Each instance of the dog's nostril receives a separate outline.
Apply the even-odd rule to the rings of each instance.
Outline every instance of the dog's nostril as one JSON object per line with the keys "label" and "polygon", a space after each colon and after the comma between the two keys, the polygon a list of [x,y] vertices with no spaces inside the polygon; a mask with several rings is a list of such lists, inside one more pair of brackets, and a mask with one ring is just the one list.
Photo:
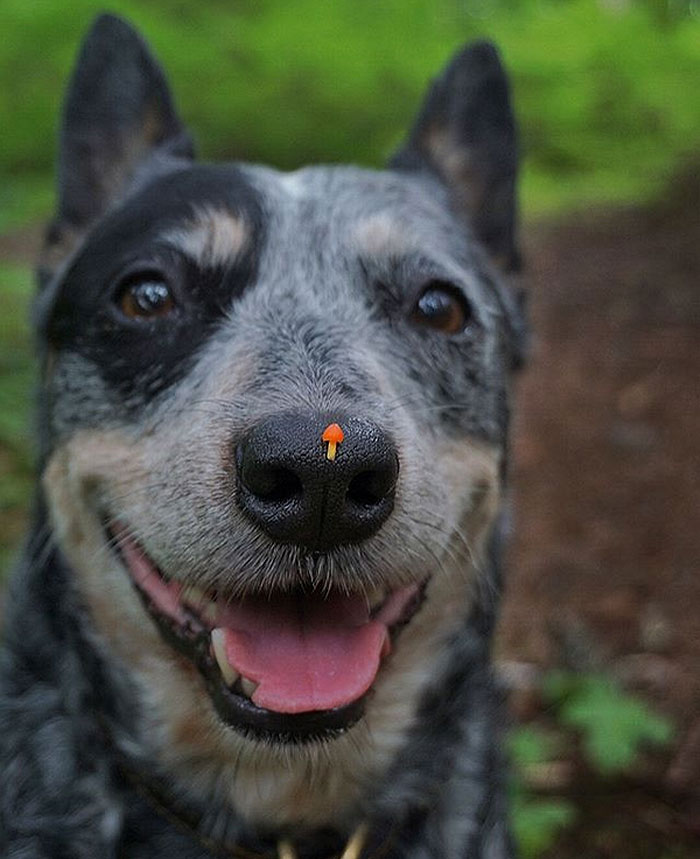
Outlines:
{"label": "dog's nostril", "polygon": [[374,470],[369,470],[360,473],[353,478],[348,486],[347,495],[348,500],[360,506],[370,506],[378,504],[391,492],[395,483],[395,474]]}
{"label": "dog's nostril", "polygon": [[267,502],[283,502],[299,496],[303,493],[303,487],[301,479],[292,470],[282,467],[270,467],[266,468],[244,469],[242,476],[243,481],[248,490],[260,499]]}

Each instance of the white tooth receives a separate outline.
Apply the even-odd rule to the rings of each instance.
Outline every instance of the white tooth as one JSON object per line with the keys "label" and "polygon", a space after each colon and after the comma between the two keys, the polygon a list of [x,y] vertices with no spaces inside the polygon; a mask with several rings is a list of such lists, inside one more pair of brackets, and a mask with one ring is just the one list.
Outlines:
{"label": "white tooth", "polygon": [[240,682],[243,693],[250,699],[258,686],[258,684],[246,677],[242,677]]}
{"label": "white tooth", "polygon": [[228,661],[225,650],[225,634],[224,630],[220,628],[212,629],[211,636],[212,648],[218,665],[225,682],[229,687],[234,685],[240,674],[233,668]]}

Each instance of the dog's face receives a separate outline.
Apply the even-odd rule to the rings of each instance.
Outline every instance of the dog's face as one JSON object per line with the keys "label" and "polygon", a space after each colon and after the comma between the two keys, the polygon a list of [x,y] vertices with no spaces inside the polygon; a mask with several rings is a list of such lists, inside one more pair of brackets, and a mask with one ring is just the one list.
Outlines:
{"label": "dog's face", "polygon": [[513,226],[514,138],[505,80],[493,48],[479,44],[459,55],[433,87],[409,141],[386,172],[325,166],[284,174],[262,167],[195,165],[160,72],[135,34],[118,19],[102,17],[86,41],[68,98],[62,139],[60,203],[44,256],[38,318],[44,344],[45,492],[58,539],[117,687],[139,703],[133,738],[196,791],[222,790],[250,819],[323,823],[349,809],[365,785],[386,767],[409,730],[422,694],[439,681],[445,648],[469,613],[501,494],[509,376],[517,359],[519,322],[513,297],[496,272],[515,263]]}

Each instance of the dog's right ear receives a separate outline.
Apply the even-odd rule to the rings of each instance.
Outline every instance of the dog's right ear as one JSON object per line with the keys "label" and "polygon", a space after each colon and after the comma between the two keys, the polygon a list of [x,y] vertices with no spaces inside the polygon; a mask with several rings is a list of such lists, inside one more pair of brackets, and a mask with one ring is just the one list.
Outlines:
{"label": "dog's right ear", "polygon": [[138,33],[122,19],[110,14],[103,14],[96,19],[85,39],[67,93],[60,132],[58,162],[58,200],[56,217],[48,230],[39,270],[39,281],[44,284],[76,246],[93,223],[124,195],[137,170],[157,161],[153,156],[191,159],[193,155],[192,141],[177,116],[169,89],[162,71]]}
{"label": "dog's right ear", "polygon": [[467,46],[457,53],[438,78],[434,80],[407,140],[390,162],[395,169],[427,171],[439,179],[447,189],[455,212],[466,220],[493,260],[505,271],[511,272],[520,268],[516,232],[516,185],[518,154],[516,127],[511,104],[509,83],[498,53],[492,43],[481,41]]}

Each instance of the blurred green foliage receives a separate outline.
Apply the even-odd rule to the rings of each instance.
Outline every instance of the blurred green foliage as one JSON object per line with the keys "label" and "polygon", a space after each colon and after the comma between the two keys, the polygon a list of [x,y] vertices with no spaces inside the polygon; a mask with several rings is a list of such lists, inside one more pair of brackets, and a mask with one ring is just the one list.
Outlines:
{"label": "blurred green foliage", "polygon": [[575,810],[572,804],[560,799],[534,799],[527,796],[526,791],[515,795],[512,802],[512,814],[514,834],[522,859],[534,859],[554,845],[561,830],[573,823],[576,818]]}
{"label": "blurred green foliage", "polygon": [[546,733],[541,728],[525,725],[512,730],[509,737],[509,751],[513,763],[511,816],[514,833],[523,859],[533,859],[554,844],[561,829],[574,822],[576,815],[573,803],[558,797],[539,798],[527,785],[528,769],[540,767],[556,760],[562,753],[562,745],[558,736]]}
{"label": "blurred green foliage", "polygon": [[581,736],[583,750],[590,765],[602,774],[607,775],[622,771],[632,765],[642,747],[668,744],[672,737],[672,728],[667,720],[653,713],[643,701],[626,694],[608,675],[554,671],[548,676],[544,690],[545,697],[555,709],[558,721],[562,726],[577,731]]}
{"label": "blurred green foliage", "polygon": [[598,672],[580,673],[564,670],[552,670],[545,676],[542,693],[554,726],[550,730],[534,724],[520,726],[512,731],[509,738],[509,750],[513,765],[512,790],[512,816],[514,832],[524,859],[534,859],[554,844],[561,829],[573,823],[576,818],[576,808],[570,800],[558,795],[539,796],[531,787],[529,775],[566,758],[572,747],[572,732],[579,738],[581,750],[588,767],[604,779],[627,772],[636,765],[645,749],[668,745],[673,735],[672,726],[667,719],[653,712],[645,702],[627,693],[607,674]]}
{"label": "blurred green foliage", "polygon": [[34,377],[28,321],[28,309],[31,280],[29,271],[24,267],[0,264],[0,530],[0,580],[23,529],[25,511],[32,481],[32,466],[30,446],[27,442],[29,422],[29,396],[34,387]]}
{"label": "blurred green foliage", "polygon": [[[382,0],[293,0],[207,0],[206,4],[177,0],[116,0],[109,8],[130,18],[141,28],[169,72],[183,114],[198,135],[204,155],[266,161],[287,169],[307,162],[336,160],[380,165],[410,121],[429,78],[437,72],[453,50],[467,39],[484,36],[496,40],[512,73],[526,159],[523,193],[526,214],[600,201],[649,195],[676,159],[700,140],[700,117],[696,94],[700,71],[700,25],[693,0]],[[0,94],[0,227],[46,211],[60,98],[80,39],[94,14],[104,6],[94,0],[2,0],[0,7],[0,77],[4,84]]]}

